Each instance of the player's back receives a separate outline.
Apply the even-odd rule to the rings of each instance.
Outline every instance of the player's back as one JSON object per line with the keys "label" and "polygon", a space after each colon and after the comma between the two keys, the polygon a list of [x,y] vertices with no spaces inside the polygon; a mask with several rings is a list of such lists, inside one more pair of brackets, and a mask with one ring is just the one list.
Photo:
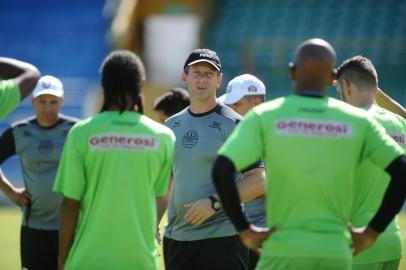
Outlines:
{"label": "player's back", "polygon": [[88,269],[101,266],[97,269],[131,269],[138,268],[153,269],[155,265],[153,253],[156,248],[154,244],[154,235],[156,224],[156,215],[155,200],[157,196],[162,196],[166,193],[173,152],[174,135],[169,129],[145,116],[132,112],[104,112],[96,116],[81,122],[74,126],[68,138],[69,148],[77,152],[77,158],[82,159],[83,168],[78,168],[78,172],[83,170],[82,183],[78,182],[72,195],[81,197],[81,215],[75,241],[71,251],[75,256],[70,257],[67,265],[72,269]]}
{"label": "player's back", "polygon": [[[388,174],[375,166],[370,160],[365,160],[360,166],[357,172],[354,193],[354,202],[352,208],[352,216],[351,221],[354,227],[363,227],[367,225],[378,209],[382,200],[385,191],[389,183],[390,178]],[[373,263],[399,259],[401,258],[402,250],[402,246],[399,227],[397,223],[397,218],[395,218],[382,234],[381,233],[376,243],[370,248],[353,259],[355,264]],[[375,105],[373,105],[367,112],[382,125],[387,133],[404,149],[406,149],[405,141],[406,131],[406,121],[397,115]]]}
{"label": "player's back", "polygon": [[346,223],[350,218],[351,204],[353,192],[354,173],[360,161],[371,151],[368,147],[372,146],[373,142],[366,144],[365,140],[375,140],[369,136],[368,122],[374,120],[368,119],[365,112],[335,99],[325,97],[321,98],[294,95],[266,103],[255,108],[254,112],[258,117],[264,149],[263,153],[268,180],[267,189],[267,213],[269,226],[280,224],[280,232],[271,237],[264,245],[272,250],[272,255],[291,256],[330,257],[350,258],[351,254],[345,237]]}

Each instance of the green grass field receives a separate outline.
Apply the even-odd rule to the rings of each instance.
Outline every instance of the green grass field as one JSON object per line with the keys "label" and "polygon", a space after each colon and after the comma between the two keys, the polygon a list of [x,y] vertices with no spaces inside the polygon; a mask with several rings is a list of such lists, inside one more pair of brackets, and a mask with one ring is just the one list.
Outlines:
{"label": "green grass field", "polygon": [[[18,209],[14,208],[0,208],[0,270],[9,270],[20,269],[19,256],[19,239],[20,217],[20,213]],[[402,229],[404,241],[403,242],[404,249],[406,250],[406,212],[400,215],[399,221]],[[406,260],[402,260],[399,270],[406,270]],[[161,261],[160,263],[160,269],[164,269]]]}

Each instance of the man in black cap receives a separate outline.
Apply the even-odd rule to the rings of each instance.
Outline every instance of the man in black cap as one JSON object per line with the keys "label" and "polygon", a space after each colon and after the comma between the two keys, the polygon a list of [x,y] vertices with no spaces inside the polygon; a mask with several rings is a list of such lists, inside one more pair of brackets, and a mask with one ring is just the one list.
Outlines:
{"label": "man in black cap", "polygon": [[[198,269],[218,270],[223,269],[246,269],[247,265],[248,249],[242,245],[234,228],[224,212],[216,194],[210,175],[211,167],[217,151],[232,131],[241,117],[227,106],[217,103],[216,92],[222,82],[222,70],[220,60],[215,52],[207,49],[197,49],[190,54],[185,63],[182,74],[182,79],[189,91],[191,105],[167,120],[165,124],[174,131],[176,138],[174,162],[172,167],[173,177],[173,195],[170,202],[168,216],[169,223],[166,228],[164,240],[164,257],[166,270],[181,269],[189,270]],[[252,165],[238,173],[240,193],[243,203],[263,194],[264,186],[264,170],[261,163],[256,162]]]}

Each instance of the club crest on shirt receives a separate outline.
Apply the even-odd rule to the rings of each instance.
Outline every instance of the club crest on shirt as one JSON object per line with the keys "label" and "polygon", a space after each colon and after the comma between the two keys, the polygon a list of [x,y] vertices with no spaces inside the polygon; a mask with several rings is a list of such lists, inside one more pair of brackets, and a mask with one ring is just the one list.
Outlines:
{"label": "club crest on shirt", "polygon": [[44,139],[46,140],[41,140],[38,145],[38,151],[42,154],[47,154],[53,151],[54,147],[54,145],[52,141],[48,139]]}
{"label": "club crest on shirt", "polygon": [[191,148],[195,146],[198,142],[199,136],[197,131],[195,130],[188,130],[184,135],[182,139],[182,145],[186,148]]}

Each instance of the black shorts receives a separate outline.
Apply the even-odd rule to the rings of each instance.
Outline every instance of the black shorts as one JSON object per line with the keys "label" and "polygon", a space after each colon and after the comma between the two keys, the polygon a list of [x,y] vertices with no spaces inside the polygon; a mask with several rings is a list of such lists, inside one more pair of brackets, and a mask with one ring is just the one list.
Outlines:
{"label": "black shorts", "polygon": [[26,268],[30,270],[43,269],[48,269],[50,270],[58,268],[58,231],[42,230],[34,229],[23,226],[21,227],[20,244],[20,248],[21,262],[23,269]]}
{"label": "black shorts", "polygon": [[248,262],[248,249],[241,242],[238,236],[231,236],[229,237],[223,237],[200,240],[192,241],[178,241],[164,237],[163,242],[163,248],[165,268],[167,270],[246,270]]}

